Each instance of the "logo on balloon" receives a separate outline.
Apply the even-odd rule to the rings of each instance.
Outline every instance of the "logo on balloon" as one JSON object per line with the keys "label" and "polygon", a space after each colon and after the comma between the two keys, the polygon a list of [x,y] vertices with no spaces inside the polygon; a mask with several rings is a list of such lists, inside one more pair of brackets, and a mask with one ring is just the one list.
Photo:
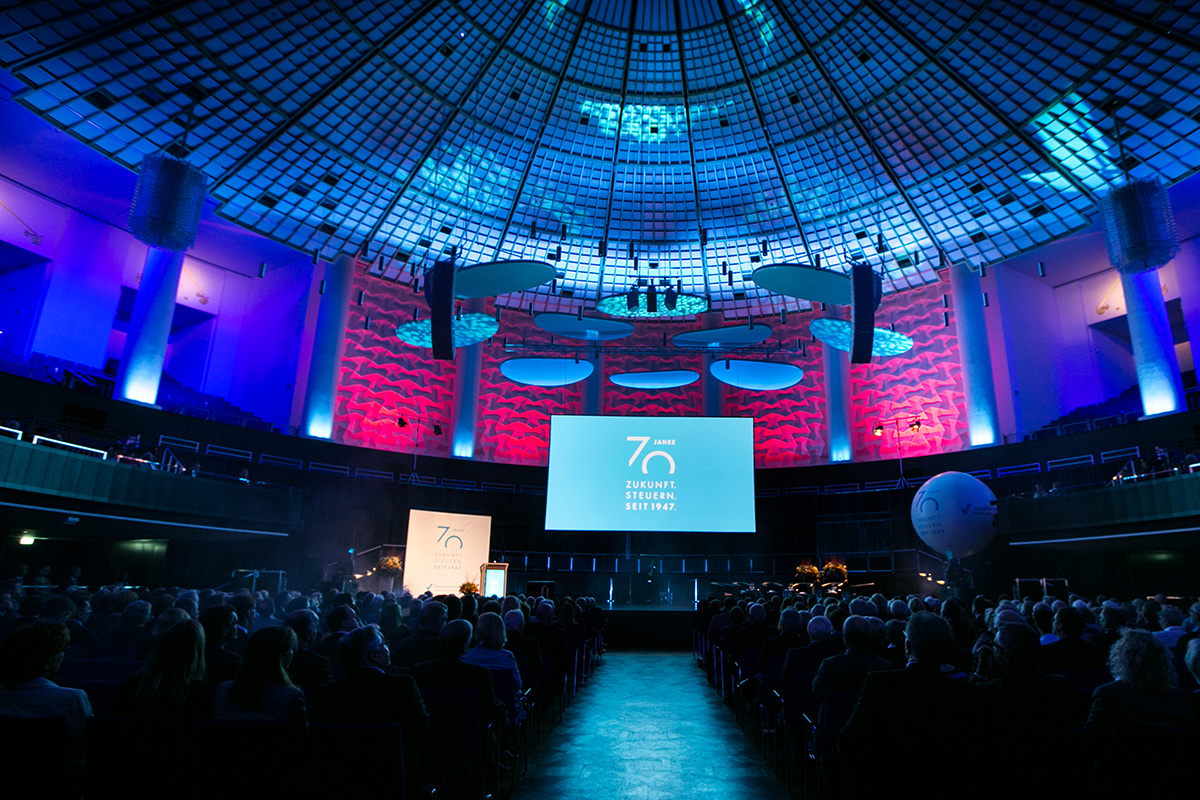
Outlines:
{"label": "logo on balloon", "polygon": [[997,511],[995,494],[983,482],[973,476],[959,472],[945,472],[933,477],[924,483],[913,499],[910,515],[916,533],[927,545],[946,556],[960,559],[977,553],[989,544],[996,534],[994,520]]}

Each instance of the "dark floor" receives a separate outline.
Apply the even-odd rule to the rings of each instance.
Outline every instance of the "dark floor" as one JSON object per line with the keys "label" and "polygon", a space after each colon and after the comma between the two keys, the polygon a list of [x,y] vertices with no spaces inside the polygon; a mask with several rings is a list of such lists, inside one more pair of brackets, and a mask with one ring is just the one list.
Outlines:
{"label": "dark floor", "polygon": [[532,748],[529,773],[519,781],[509,800],[590,800],[684,798],[690,800],[787,799],[787,785],[775,775],[750,736],[741,734],[732,711],[725,707],[688,652],[611,652],[567,709],[561,723]]}

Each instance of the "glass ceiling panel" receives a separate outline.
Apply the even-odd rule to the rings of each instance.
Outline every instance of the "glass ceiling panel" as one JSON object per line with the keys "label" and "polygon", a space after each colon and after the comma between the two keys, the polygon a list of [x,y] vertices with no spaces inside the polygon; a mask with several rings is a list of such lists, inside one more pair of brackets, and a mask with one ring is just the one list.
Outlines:
{"label": "glass ceiling panel", "polygon": [[692,291],[710,291],[717,308],[739,315],[780,304],[743,279],[762,259],[822,259],[837,266],[854,251],[886,265],[889,292],[933,280],[938,251],[976,263],[1006,259],[1089,224],[1099,194],[1123,172],[1173,183],[1200,171],[1200,2],[995,3],[931,0],[824,3],[806,0],[638,0],[596,0],[323,3],[216,0],[174,3],[58,1],[12,4],[0,9],[0,64],[23,86],[13,99],[129,168],[157,149],[187,157],[208,175],[218,214],[285,243],[333,255],[367,241],[396,263],[421,263],[456,243],[465,258],[553,258],[562,276],[553,288],[524,294],[564,309],[630,278],[633,258],[659,261]]}

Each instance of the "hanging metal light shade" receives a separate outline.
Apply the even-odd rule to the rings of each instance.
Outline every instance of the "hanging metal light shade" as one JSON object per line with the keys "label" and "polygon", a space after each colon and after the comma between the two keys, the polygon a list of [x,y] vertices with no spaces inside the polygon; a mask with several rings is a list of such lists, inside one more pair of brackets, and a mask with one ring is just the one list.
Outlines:
{"label": "hanging metal light shade", "polygon": [[1179,251],[1180,247],[1174,218],[1167,189],[1155,179],[1129,180],[1101,196],[1100,204],[1104,220],[1106,244],[1111,262],[1121,273],[1133,274],[1154,270],[1168,263]]}

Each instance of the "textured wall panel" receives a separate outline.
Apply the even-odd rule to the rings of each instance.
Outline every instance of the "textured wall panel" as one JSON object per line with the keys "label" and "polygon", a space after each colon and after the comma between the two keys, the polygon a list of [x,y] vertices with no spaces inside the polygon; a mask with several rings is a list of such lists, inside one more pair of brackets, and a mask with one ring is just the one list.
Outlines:
{"label": "textured wall panel", "polygon": [[[964,407],[965,402],[952,309],[943,308],[942,297],[950,294],[948,272],[940,282],[886,296],[876,315],[876,327],[886,327],[895,322],[897,331],[914,338],[914,348],[903,355],[874,360],[870,364],[852,365],[851,372],[854,454],[856,460],[890,459],[955,451],[965,447],[967,430]],[[917,416],[924,417],[919,432],[909,432],[907,422]],[[885,422],[885,436],[875,437],[871,431],[877,422]],[[950,312],[950,326],[943,325],[943,311]],[[900,419],[899,432],[896,424],[887,421]]]}
{"label": "textured wall panel", "polygon": [[[341,373],[336,421],[338,440],[347,444],[449,457],[455,373],[453,363],[433,361],[430,352],[405,345],[394,338],[393,329],[425,304],[406,287],[359,274],[353,298],[363,289],[364,300],[350,309],[345,358]],[[932,454],[962,449],[966,439],[963,392],[952,311],[950,327],[943,326],[942,296],[950,291],[945,281],[887,296],[875,319],[879,328],[893,324],[916,341],[910,353],[851,367],[852,423],[855,459],[861,461]],[[755,418],[755,463],[757,468],[802,466],[825,463],[828,457],[821,344],[809,342],[808,325],[820,312],[791,313],[785,325],[776,317],[761,320],[775,331],[765,346],[807,343],[807,353],[730,355],[755,360],[776,360],[797,365],[806,373],[798,385],[781,391],[763,392],[724,387],[726,415]],[[556,389],[513,384],[499,372],[506,358],[535,355],[571,357],[571,353],[504,352],[502,341],[550,342],[525,312],[505,312],[493,345],[483,347],[475,456],[476,460],[527,465],[547,464],[550,415],[583,413],[583,383]],[[612,347],[662,349],[662,354],[611,353],[605,360],[602,391],[603,415],[697,416],[703,413],[703,380],[675,389],[641,390],[620,387],[607,380],[613,373],[686,368],[704,374],[711,362],[709,356],[663,347],[663,338],[701,327],[697,324],[639,322],[633,336],[611,343]],[[901,425],[889,424],[883,438],[871,435],[875,422],[899,419]],[[907,421],[918,414],[925,419],[919,432],[908,431]],[[442,436],[431,435],[433,421],[447,429]],[[401,416],[409,421],[405,428],[397,423]]]}

